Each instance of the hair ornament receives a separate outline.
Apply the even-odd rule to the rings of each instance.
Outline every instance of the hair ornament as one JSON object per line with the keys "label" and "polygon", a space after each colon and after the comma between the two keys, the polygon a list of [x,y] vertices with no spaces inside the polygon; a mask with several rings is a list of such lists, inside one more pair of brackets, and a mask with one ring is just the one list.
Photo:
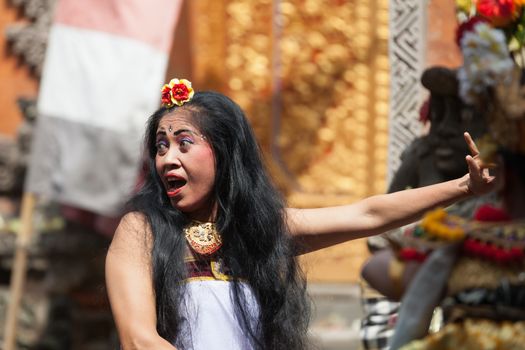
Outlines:
{"label": "hair ornament", "polygon": [[181,106],[185,103],[191,100],[194,95],[194,91],[192,85],[190,81],[185,79],[178,79],[174,78],[169,83],[164,85],[161,90],[161,101],[163,106],[169,108],[175,105]]}

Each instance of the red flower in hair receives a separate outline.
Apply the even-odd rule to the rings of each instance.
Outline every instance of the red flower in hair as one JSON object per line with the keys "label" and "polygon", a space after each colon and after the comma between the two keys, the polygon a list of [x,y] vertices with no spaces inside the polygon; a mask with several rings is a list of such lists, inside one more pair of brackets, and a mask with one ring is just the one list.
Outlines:
{"label": "red flower in hair", "polygon": [[188,100],[189,92],[187,86],[181,83],[177,84],[175,84],[171,89],[172,94],[173,98],[177,101],[184,101]]}
{"label": "red flower in hair", "polygon": [[176,105],[181,106],[186,102],[190,101],[194,95],[194,90],[193,90],[191,82],[185,79],[172,79],[169,83],[164,85],[161,90],[161,101],[164,106],[169,108],[176,104]]}
{"label": "red flower in hair", "polygon": [[162,88],[161,93],[161,100],[162,104],[167,105],[168,105],[172,104],[171,100],[171,96],[170,91],[171,93],[171,88],[168,86],[166,85]]}
{"label": "red flower in hair", "polygon": [[493,25],[497,27],[501,27],[507,25],[516,18],[519,13],[520,7],[516,5],[514,0],[478,0],[476,6],[478,14],[485,18]]}

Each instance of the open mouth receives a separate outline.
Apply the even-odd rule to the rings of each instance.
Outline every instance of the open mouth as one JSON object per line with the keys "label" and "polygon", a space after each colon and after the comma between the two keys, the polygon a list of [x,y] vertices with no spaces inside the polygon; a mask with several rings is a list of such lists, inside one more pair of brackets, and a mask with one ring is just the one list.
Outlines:
{"label": "open mouth", "polygon": [[176,195],[179,193],[181,189],[187,182],[186,180],[176,177],[168,177],[167,180],[167,195],[171,197]]}

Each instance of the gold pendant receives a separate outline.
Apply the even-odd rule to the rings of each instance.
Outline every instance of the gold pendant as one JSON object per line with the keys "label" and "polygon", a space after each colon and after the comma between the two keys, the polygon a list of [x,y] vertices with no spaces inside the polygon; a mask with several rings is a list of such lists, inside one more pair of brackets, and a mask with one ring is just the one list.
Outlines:
{"label": "gold pendant", "polygon": [[218,232],[214,223],[201,223],[197,221],[192,221],[184,230],[185,236],[187,241],[193,250],[198,253],[202,255],[210,255],[216,252],[222,245],[222,240],[220,235]]}

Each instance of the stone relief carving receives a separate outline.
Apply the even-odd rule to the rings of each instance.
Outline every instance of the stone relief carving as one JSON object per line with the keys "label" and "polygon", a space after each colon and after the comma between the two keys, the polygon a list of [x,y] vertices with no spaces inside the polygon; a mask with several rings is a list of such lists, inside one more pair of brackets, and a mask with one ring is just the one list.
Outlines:
{"label": "stone relief carving", "polygon": [[390,107],[388,149],[388,177],[390,181],[400,164],[400,155],[413,139],[420,135],[422,128],[417,119],[418,113],[422,100],[421,88],[419,84],[419,80],[423,70],[425,39],[424,35],[425,21],[424,12],[427,1],[413,0],[395,0],[390,3],[390,41],[389,46],[391,71]]}
{"label": "stone relief carving", "polygon": [[41,74],[47,45],[49,30],[51,26],[54,7],[57,0],[11,0],[11,4],[20,8],[23,14],[29,22],[19,22],[8,26],[5,33],[6,38],[12,51],[15,55],[19,56],[22,61],[29,66],[32,72],[39,78]]}
{"label": "stone relief carving", "polygon": [[24,119],[18,130],[16,140],[0,135],[0,193],[11,195],[20,195],[22,191],[24,175],[27,162],[29,156],[31,136],[34,122],[36,118],[36,100],[29,98],[19,98],[17,102],[24,117]]}
{"label": "stone relief carving", "polygon": [[[30,69],[33,74],[39,79],[41,74],[48,40],[48,35],[51,25],[56,0],[11,0],[9,4],[19,8],[20,12],[26,19],[7,26],[5,34],[11,53],[19,57]],[[17,102],[24,119],[17,131],[16,141],[0,135],[0,193],[11,195],[21,194],[26,164],[28,160],[32,130],[36,115],[36,100],[32,98],[20,97]]]}

